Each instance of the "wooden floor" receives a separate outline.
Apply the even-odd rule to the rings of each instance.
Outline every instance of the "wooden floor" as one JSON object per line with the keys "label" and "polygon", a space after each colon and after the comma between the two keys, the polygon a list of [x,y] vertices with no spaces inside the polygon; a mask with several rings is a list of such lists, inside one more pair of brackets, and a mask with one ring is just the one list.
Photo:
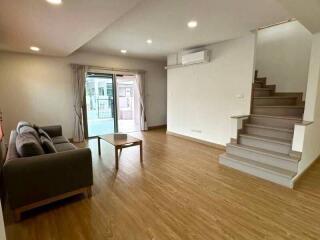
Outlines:
{"label": "wooden floor", "polygon": [[90,200],[82,197],[73,198],[32,211],[24,215],[24,220],[18,224],[8,224],[6,228],[8,240],[36,239],[41,240],[51,239],[68,240],[92,239],[96,240],[105,239],[141,240],[148,239],[160,240],[173,239],[185,240],[208,239],[320,239],[320,162],[316,163],[312,168],[301,180],[294,191],[218,165],[218,156],[222,151],[196,143],[166,135],[162,129],[134,135],[144,139],[144,163],[141,167],[139,160],[139,147],[124,149],[120,158],[119,172],[115,171],[113,148],[106,143],[102,143],[102,157],[98,157],[96,140],[91,140],[89,144],[93,152],[94,180],[93,196]]}

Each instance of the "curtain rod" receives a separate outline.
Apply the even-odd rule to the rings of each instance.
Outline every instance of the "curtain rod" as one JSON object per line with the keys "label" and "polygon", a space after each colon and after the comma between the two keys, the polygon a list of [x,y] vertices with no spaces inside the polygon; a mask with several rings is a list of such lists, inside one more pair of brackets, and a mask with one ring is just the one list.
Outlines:
{"label": "curtain rod", "polygon": [[97,66],[91,65],[77,64],[71,63],[71,66],[87,66],[88,68],[92,68],[103,70],[119,72],[137,73],[143,73],[147,72],[145,70],[135,69],[125,69],[113,68]]}

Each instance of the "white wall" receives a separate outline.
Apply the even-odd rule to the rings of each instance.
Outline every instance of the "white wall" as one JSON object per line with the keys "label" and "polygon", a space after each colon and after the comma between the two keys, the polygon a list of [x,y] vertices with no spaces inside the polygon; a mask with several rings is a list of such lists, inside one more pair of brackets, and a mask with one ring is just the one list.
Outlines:
{"label": "white wall", "polygon": [[309,72],[307,93],[304,117],[304,120],[309,121],[313,121],[313,124],[307,126],[304,138],[302,157],[299,163],[298,174],[299,175],[313,163],[317,158],[320,154],[320,33],[313,35],[313,41],[310,62],[310,68]]}
{"label": "white wall", "polygon": [[154,61],[129,58],[86,53],[77,53],[65,58],[38,56],[34,55],[0,52],[0,108],[3,112],[4,124],[4,128],[7,135],[9,135],[10,130],[14,128],[19,120],[25,120],[36,123],[40,125],[47,124],[62,124],[64,133],[67,137],[71,137],[73,133],[73,99],[72,74],[70,63],[77,63],[117,68],[136,69],[143,69],[147,71],[146,76],[146,115],[150,126],[162,125],[166,123],[166,74],[164,70],[165,63]]}
{"label": "white wall", "polygon": [[260,77],[267,77],[267,84],[276,84],[277,90],[279,92],[303,92],[305,97],[308,76],[310,52],[311,51],[312,35],[306,28],[297,21],[294,21],[289,23],[283,24],[258,31],[257,37],[256,68]]}
{"label": "white wall", "polygon": [[0,201],[0,240],[5,240],[6,238],[4,223],[2,210],[1,203]]}
{"label": "white wall", "polygon": [[[231,128],[230,127],[230,116],[240,114],[249,114],[250,110],[251,87],[253,79],[254,67],[255,35],[251,34],[245,37],[216,44],[211,45],[207,48],[211,50],[211,62],[206,64],[186,66],[181,68],[169,69],[167,74],[168,96],[168,109],[167,116],[168,126],[168,131],[218,144],[224,145],[230,141]],[[175,58],[172,55],[167,57],[170,62]]]}

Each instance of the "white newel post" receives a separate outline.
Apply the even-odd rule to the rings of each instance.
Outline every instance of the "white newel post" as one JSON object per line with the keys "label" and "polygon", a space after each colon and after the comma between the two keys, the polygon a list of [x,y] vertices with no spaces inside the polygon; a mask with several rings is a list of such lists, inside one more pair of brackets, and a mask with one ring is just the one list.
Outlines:
{"label": "white newel post", "polygon": [[240,131],[243,127],[243,121],[249,118],[249,115],[240,115],[238,116],[231,116],[231,141],[237,141],[238,137],[239,129]]}
{"label": "white newel post", "polygon": [[304,140],[305,136],[306,128],[314,122],[308,121],[304,121],[301,123],[296,123],[294,127],[294,132],[292,144],[292,151],[295,152],[302,153],[303,149]]}

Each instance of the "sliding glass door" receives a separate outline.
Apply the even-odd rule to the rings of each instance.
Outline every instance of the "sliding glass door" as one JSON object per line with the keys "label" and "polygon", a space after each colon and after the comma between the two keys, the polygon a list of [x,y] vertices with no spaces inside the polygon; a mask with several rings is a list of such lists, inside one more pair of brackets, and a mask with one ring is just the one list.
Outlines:
{"label": "sliding glass door", "polygon": [[141,108],[139,96],[137,83],[137,79],[136,75],[116,75],[117,97],[117,106],[118,126],[119,132],[129,132],[140,131],[140,124]]}
{"label": "sliding glass door", "polygon": [[113,133],[117,131],[116,113],[115,94],[115,88],[114,75],[110,74],[92,73],[89,72],[87,75],[86,82],[85,107],[84,105],[85,113],[86,131],[85,131],[88,138],[106,134]]}
{"label": "sliding glass door", "polygon": [[133,74],[125,75],[89,72],[86,79],[84,112],[85,134],[86,138],[90,138],[102,135],[118,132],[128,133],[129,132],[140,131],[141,109],[141,104],[137,76]]}

